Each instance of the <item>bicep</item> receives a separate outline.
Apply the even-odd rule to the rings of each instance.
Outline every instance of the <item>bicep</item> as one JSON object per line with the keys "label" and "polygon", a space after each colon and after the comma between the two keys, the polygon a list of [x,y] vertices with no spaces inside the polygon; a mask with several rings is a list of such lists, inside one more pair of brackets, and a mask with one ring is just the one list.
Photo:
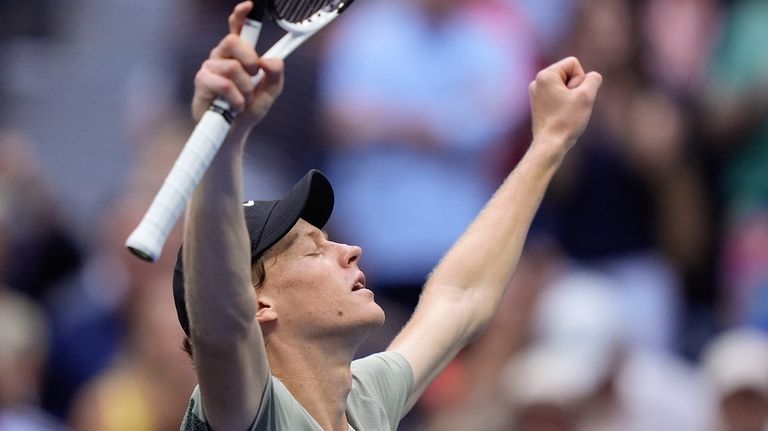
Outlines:
{"label": "bicep", "polygon": [[212,344],[193,340],[195,362],[202,403],[207,421],[212,430],[231,429],[248,429],[258,414],[265,388],[270,375],[261,333],[256,321],[250,335],[232,342]]}
{"label": "bicep", "polygon": [[464,305],[464,293],[447,287],[441,289],[440,294],[434,294],[426,289],[413,316],[386,350],[397,352],[404,356],[412,368],[413,376],[413,389],[407,400],[404,414],[411,409],[429,385],[467,343],[469,325]]}

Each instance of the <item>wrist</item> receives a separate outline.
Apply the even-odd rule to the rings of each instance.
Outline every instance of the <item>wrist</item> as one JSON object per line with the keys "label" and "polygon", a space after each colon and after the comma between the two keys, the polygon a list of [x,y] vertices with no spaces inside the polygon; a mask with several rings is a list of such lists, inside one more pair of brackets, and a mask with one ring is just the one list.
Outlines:
{"label": "wrist", "polygon": [[228,136],[231,140],[244,143],[250,134],[251,131],[256,124],[256,122],[252,121],[245,117],[245,114],[237,117],[232,121],[230,131]]}
{"label": "wrist", "polygon": [[536,134],[527,153],[528,157],[533,158],[546,166],[555,168],[559,167],[568,151],[574,145],[568,139],[554,135],[548,134]]}
{"label": "wrist", "polygon": [[236,122],[233,122],[213,161],[228,167],[231,163],[238,164],[242,159],[247,139],[250,133],[250,128]]}

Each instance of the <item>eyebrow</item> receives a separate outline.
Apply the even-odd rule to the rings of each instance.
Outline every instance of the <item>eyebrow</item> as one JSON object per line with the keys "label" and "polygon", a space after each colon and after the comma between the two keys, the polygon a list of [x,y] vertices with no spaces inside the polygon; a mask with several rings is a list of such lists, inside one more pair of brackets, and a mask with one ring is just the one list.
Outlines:
{"label": "eyebrow", "polygon": [[320,230],[312,230],[308,231],[305,235],[310,237],[313,238],[317,238],[321,234],[323,239],[328,240],[328,235],[327,231],[323,229],[318,229]]}
{"label": "eyebrow", "polygon": [[313,229],[302,232],[298,231],[293,231],[286,235],[281,242],[282,242],[279,252],[291,249],[299,238],[307,237],[311,239],[313,242],[317,242],[318,236],[322,235],[327,241],[328,239],[328,233],[324,230],[318,230]]}
{"label": "eyebrow", "polygon": [[295,243],[299,236],[298,232],[293,231],[291,232],[290,232],[284,237],[281,245],[279,251],[280,252],[290,249],[293,244]]}

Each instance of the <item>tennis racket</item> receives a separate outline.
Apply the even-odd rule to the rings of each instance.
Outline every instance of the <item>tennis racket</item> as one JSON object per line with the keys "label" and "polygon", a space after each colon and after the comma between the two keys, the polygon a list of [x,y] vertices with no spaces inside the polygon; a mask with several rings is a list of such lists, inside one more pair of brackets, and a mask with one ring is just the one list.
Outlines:
{"label": "tennis racket", "polygon": [[[224,100],[216,100],[198,123],[173,166],[142,220],[126,241],[126,247],[139,258],[152,262],[156,261],[171,230],[177,221],[226,136],[235,115]],[[268,11],[270,18],[288,33],[264,53],[263,57],[284,59],[309,38],[337,17],[351,4],[353,0],[257,0],[240,34],[255,45],[261,29],[264,10]],[[264,77],[264,72],[260,70],[251,80],[257,85]]]}

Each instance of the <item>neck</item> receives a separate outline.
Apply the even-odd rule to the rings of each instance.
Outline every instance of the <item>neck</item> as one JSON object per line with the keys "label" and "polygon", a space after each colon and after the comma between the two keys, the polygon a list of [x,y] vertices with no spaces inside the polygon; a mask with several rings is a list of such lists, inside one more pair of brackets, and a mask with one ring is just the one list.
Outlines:
{"label": "neck", "polygon": [[352,377],[350,366],[354,352],[347,349],[330,348],[318,343],[298,343],[272,339],[268,344],[267,353],[272,374],[283,382],[294,397],[317,422],[325,430],[348,430],[348,421],[346,415],[346,401],[352,386]]}

